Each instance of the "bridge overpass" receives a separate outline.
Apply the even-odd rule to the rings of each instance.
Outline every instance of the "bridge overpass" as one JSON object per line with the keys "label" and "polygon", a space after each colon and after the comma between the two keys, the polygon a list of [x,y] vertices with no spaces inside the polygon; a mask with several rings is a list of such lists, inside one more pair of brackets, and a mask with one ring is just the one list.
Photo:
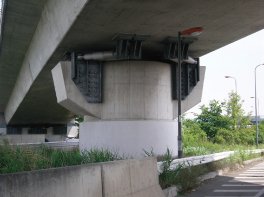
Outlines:
{"label": "bridge overpass", "polygon": [[144,50],[153,56],[158,55],[163,46],[162,41],[168,36],[176,36],[178,31],[184,29],[195,26],[202,26],[204,31],[197,41],[191,45],[190,52],[193,57],[199,57],[246,36],[264,28],[263,12],[264,2],[259,0],[246,1],[242,0],[224,1],[197,0],[177,1],[170,0],[160,1],[129,1],[115,0],[111,1],[103,0],[79,0],[75,1],[67,0],[41,0],[37,1],[33,0],[7,0],[4,12],[1,35],[0,74],[0,112],[5,112],[6,123],[13,124],[64,122],[72,117],[72,113],[57,105],[55,93],[50,70],[60,61],[64,59],[66,51],[99,51],[112,50],[115,43],[111,40],[116,33],[126,33],[151,35],[144,45]]}
{"label": "bridge overpass", "polygon": [[[73,101],[60,102],[58,96],[61,88],[66,88],[65,84],[61,86],[57,84],[57,88],[55,92],[56,80],[53,80],[51,70],[62,61],[67,61],[70,66],[70,59],[69,52],[94,54],[96,52],[107,52],[117,50],[117,41],[112,39],[117,35],[131,35],[135,41],[134,36],[144,37],[144,41],[140,49],[140,57],[136,60],[129,58],[122,59],[124,64],[132,64],[126,67],[131,72],[132,65],[145,64],[134,73],[144,70],[145,76],[150,73],[150,77],[159,79],[159,73],[164,71],[158,69],[169,62],[164,57],[165,40],[169,37],[176,37],[179,31],[196,26],[203,26],[204,32],[189,47],[188,53],[190,57],[197,58],[262,29],[264,25],[264,2],[260,0],[236,0],[230,1],[224,0],[188,0],[184,1],[174,0],[155,1],[99,0],[18,0],[3,0],[4,5],[2,11],[0,55],[0,112],[4,117],[6,124],[11,125],[38,125],[67,123],[76,114],[89,115],[94,118],[109,120],[113,119],[118,120],[173,120],[177,115],[177,99],[171,99],[171,92],[167,93],[166,99],[162,92],[171,89],[171,85],[163,89],[157,86],[151,88],[148,95],[137,98],[132,97],[130,92],[126,97],[117,102],[112,98],[113,111],[105,104],[84,104]],[[204,69],[199,67],[198,74],[191,76],[187,73],[187,84],[191,83],[194,77],[200,77],[200,81],[193,89],[183,102],[183,112],[200,101],[203,83],[203,77]],[[65,65],[56,70],[56,76],[60,75],[64,80],[67,75]],[[123,90],[116,85],[113,97],[121,98]],[[119,58],[116,65],[113,60],[104,64],[114,64],[113,69],[117,69],[122,62]],[[155,72],[151,68],[152,62],[161,62]],[[167,110],[162,117],[154,116],[150,114],[159,114],[166,106]],[[117,108],[120,104],[130,109]],[[137,105],[135,112],[132,111],[134,107],[133,102]],[[106,116],[103,112],[104,108],[108,112]],[[167,78],[174,77],[167,73]],[[139,106],[143,99],[145,104]],[[151,83],[146,81],[145,87]],[[157,109],[153,111],[153,106],[157,106]],[[144,107],[144,113],[139,110]],[[134,89],[130,83],[130,90]],[[104,66],[108,69],[112,66]],[[152,99],[158,96],[158,100]],[[123,75],[122,70],[119,77]],[[108,85],[104,83],[103,88]]]}

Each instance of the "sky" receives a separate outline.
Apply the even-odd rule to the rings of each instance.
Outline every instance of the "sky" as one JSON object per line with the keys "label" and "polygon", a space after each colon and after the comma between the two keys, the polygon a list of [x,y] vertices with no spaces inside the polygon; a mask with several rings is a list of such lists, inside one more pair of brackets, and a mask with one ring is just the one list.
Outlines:
{"label": "sky", "polygon": [[[225,76],[231,76],[235,78],[237,82],[237,92],[243,101],[243,108],[247,114],[251,112],[254,116],[255,112],[255,102],[254,98],[249,98],[255,96],[254,70],[256,66],[264,62],[264,30],[262,30],[253,34],[228,45],[201,57],[200,62],[200,66],[206,66],[206,70],[203,91],[202,102],[187,112],[192,112],[199,113],[199,109],[202,104],[208,104],[210,100],[217,99],[215,100],[223,101],[228,99],[228,93],[235,90],[235,80],[230,78],[225,78]],[[264,115],[264,66],[257,67],[257,96],[259,104],[259,115]]]}

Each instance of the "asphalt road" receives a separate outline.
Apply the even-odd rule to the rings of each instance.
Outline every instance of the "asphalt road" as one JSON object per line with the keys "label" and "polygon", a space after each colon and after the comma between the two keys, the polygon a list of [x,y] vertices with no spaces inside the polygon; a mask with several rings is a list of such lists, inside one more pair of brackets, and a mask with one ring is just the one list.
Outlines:
{"label": "asphalt road", "polygon": [[206,181],[198,188],[190,193],[184,195],[184,197],[264,197],[264,162],[262,162],[257,164],[249,166],[239,171],[229,173],[222,176],[218,176],[214,179]]}

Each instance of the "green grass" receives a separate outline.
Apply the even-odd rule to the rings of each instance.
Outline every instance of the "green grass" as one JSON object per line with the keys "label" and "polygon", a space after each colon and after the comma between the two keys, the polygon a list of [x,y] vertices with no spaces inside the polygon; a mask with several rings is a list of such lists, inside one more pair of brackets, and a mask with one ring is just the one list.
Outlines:
{"label": "green grass", "polygon": [[162,188],[164,189],[168,187],[176,185],[179,189],[179,193],[184,193],[193,189],[197,187],[200,183],[199,177],[202,175],[212,171],[228,168],[232,170],[237,168],[238,165],[242,165],[244,161],[259,157],[261,157],[261,154],[255,154],[248,152],[244,151],[243,149],[239,149],[235,154],[227,158],[222,160],[209,163],[196,166],[192,166],[187,164],[183,165],[180,165],[174,169],[169,168],[172,161],[172,156],[171,151],[167,150],[163,157],[164,158],[163,165],[163,172],[159,176],[159,181]]}
{"label": "green grass", "polygon": [[[184,145],[183,149],[184,155],[185,157],[192,156],[196,156],[209,154],[221,152],[226,151],[234,151],[245,150],[249,150],[256,149],[256,146],[242,145],[226,145],[218,144],[207,141],[207,142],[202,143],[198,146],[194,146],[190,144]],[[264,145],[262,143],[259,147],[259,149],[264,149]]]}
{"label": "green grass", "polygon": [[105,149],[92,149],[88,151],[81,152],[77,149],[69,151],[65,151],[61,150],[51,149],[44,146],[34,149],[30,148],[14,147],[7,145],[2,145],[0,148],[0,174],[7,173],[12,173],[24,171],[29,171],[34,170],[51,168],[68,166],[84,164],[109,161],[118,160],[124,159],[124,157]]}

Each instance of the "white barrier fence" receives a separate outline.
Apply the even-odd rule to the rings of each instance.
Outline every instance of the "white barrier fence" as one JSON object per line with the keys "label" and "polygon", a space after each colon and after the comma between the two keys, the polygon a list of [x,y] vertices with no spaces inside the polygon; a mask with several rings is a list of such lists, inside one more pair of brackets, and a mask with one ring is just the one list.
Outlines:
{"label": "white barrier fence", "polygon": [[[239,151],[225,151],[227,152],[223,152],[206,155],[199,156],[195,156],[178,159],[172,160],[170,168],[172,169],[176,169],[178,165],[179,166],[194,166],[208,163],[221,160],[227,158],[236,153],[239,153]],[[264,149],[257,149],[253,150],[247,150],[244,152],[248,153],[252,153],[255,154],[264,152]],[[157,167],[160,174],[163,170],[163,162],[158,162],[157,165]]]}

